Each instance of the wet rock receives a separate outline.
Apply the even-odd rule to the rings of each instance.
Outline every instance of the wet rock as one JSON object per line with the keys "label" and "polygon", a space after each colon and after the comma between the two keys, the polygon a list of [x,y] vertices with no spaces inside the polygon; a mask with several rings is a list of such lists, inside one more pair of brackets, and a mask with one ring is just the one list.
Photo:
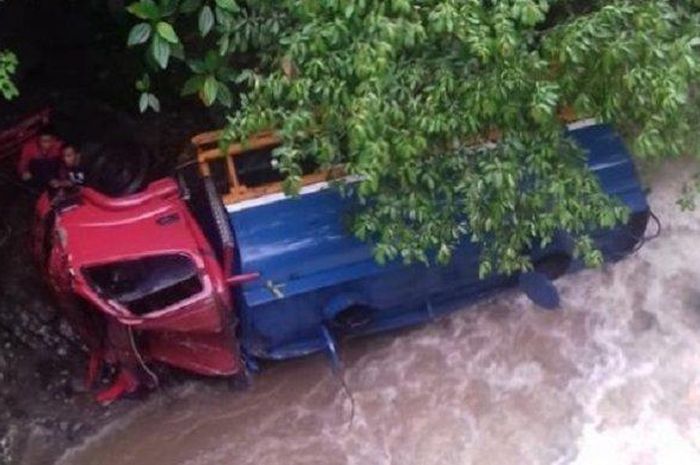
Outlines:
{"label": "wet rock", "polygon": [[68,431],[69,429],[70,424],[66,421],[61,421],[59,424],[59,430],[64,433]]}
{"label": "wet rock", "polygon": [[61,335],[65,338],[70,341],[76,341],[77,337],[67,321],[63,320],[62,319],[59,325],[59,331]]}
{"label": "wet rock", "polygon": [[0,463],[11,463],[15,458],[15,450],[19,431],[16,425],[7,425],[9,426],[0,428]]}
{"label": "wet rock", "polygon": [[34,314],[39,321],[46,324],[54,320],[57,316],[56,310],[42,302],[35,302],[32,309]]}
{"label": "wet rock", "polygon": [[84,393],[88,391],[84,381],[81,376],[72,376],[66,385],[66,389],[67,395],[71,396],[77,393]]}
{"label": "wet rock", "polygon": [[67,435],[69,440],[73,440],[78,437],[80,436],[84,429],[84,425],[80,422],[75,422],[71,427]]}
{"label": "wet rock", "polygon": [[693,328],[700,328],[700,292],[693,287],[687,290],[687,294],[685,298],[685,302],[687,310],[687,316],[686,320],[691,324]]}
{"label": "wet rock", "polygon": [[55,368],[53,360],[48,359],[42,359],[37,362],[35,368],[37,377],[39,380],[40,384],[44,389],[49,388],[51,383],[54,379]]}
{"label": "wet rock", "polygon": [[11,418],[18,419],[23,419],[27,417],[27,413],[25,410],[18,408],[14,408],[8,411]]}

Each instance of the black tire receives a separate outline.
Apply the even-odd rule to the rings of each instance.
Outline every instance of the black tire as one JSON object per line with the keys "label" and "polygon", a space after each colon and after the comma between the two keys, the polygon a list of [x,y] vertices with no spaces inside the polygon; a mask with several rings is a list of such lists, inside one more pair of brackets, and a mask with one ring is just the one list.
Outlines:
{"label": "black tire", "polygon": [[572,258],[570,254],[563,252],[554,252],[537,260],[533,265],[535,271],[541,273],[551,280],[555,280],[565,274],[568,270],[572,262]]}
{"label": "black tire", "polygon": [[336,314],[332,321],[332,327],[343,332],[351,332],[367,325],[372,321],[372,309],[363,305],[353,305],[343,310]]}
{"label": "black tire", "polygon": [[150,164],[150,153],[143,147],[131,142],[121,142],[106,144],[90,144],[83,148],[84,162],[86,166],[88,185],[107,195],[113,196],[128,195],[139,191],[145,186]]}

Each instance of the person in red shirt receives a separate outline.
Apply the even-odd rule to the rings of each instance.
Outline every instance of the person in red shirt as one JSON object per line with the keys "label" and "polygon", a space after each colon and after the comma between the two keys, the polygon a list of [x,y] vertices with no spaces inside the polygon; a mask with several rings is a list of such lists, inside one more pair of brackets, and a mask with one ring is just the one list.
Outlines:
{"label": "person in red shirt", "polygon": [[22,180],[42,190],[46,187],[51,180],[56,178],[61,164],[62,141],[55,136],[48,130],[44,130],[37,137],[26,142],[22,148],[21,155],[17,167],[18,173]]}

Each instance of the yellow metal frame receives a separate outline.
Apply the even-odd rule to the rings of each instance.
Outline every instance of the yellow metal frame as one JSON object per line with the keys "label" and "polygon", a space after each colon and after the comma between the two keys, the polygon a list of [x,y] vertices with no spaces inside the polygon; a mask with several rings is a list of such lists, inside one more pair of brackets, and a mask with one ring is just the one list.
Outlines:
{"label": "yellow metal frame", "polygon": [[[280,137],[273,131],[263,131],[252,136],[244,143],[236,143],[230,144],[225,155],[218,146],[222,136],[222,131],[211,131],[196,135],[191,140],[197,151],[197,159],[202,176],[211,176],[209,161],[225,158],[229,191],[221,197],[226,205],[257,198],[270,194],[278,193],[283,191],[282,182],[276,182],[254,187],[246,186],[240,183],[233,160],[238,155],[253,150],[276,146],[281,143]],[[323,170],[304,176],[301,183],[302,187],[308,185],[340,178],[344,173],[342,169],[338,167],[327,170]],[[559,117],[563,122],[570,123],[579,119],[571,106],[564,106],[559,111]],[[495,141],[501,137],[501,132],[495,128],[486,133],[485,138],[474,142]]]}
{"label": "yellow metal frame", "polygon": [[[229,191],[222,196],[224,204],[228,205],[243,201],[258,198],[270,194],[278,193],[283,191],[282,182],[276,182],[254,187],[246,186],[240,182],[235,168],[234,159],[237,155],[253,150],[277,146],[281,143],[281,139],[272,131],[266,131],[253,135],[244,143],[236,143],[230,144],[225,154],[220,150],[219,145],[222,135],[222,131],[211,131],[196,135],[190,140],[197,150],[197,159],[200,171],[203,176],[211,176],[210,161],[225,158],[225,162]],[[335,179],[342,175],[342,170],[338,168],[323,170],[304,176],[301,183],[302,187],[308,185]]]}

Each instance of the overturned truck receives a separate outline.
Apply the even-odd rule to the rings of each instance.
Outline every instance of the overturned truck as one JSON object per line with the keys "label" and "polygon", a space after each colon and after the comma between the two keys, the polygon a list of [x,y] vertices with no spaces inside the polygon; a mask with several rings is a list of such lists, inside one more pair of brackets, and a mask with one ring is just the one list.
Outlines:
{"label": "overturned truck", "polygon": [[[405,265],[398,261],[379,266],[372,257],[371,246],[346,232],[344,218],[355,206],[328,183],[338,172],[310,170],[303,178],[300,195],[292,198],[283,195],[280,174],[273,168],[271,150],[279,143],[273,134],[260,134],[243,145],[232,145],[225,154],[218,147],[218,133],[205,133],[192,139],[198,150],[198,162],[171,178],[156,181],[141,193],[121,198],[109,198],[87,187],[79,195],[52,202],[44,196],[37,205],[34,243],[35,255],[57,295],[66,316],[91,350],[87,381],[91,385],[105,362],[119,368],[113,384],[97,394],[100,402],[109,402],[145,383],[157,383],[154,364],[161,363],[203,375],[241,377],[259,359],[283,359],[325,350],[335,359],[337,338],[358,336],[426,322],[507,287],[523,283],[527,293],[544,306],[555,306],[558,300],[551,279],[583,267],[572,255],[572,244],[564,233],[545,248],[532,251],[536,271],[523,275],[493,275],[481,280],[478,275],[479,245],[464,241],[446,266]],[[607,261],[616,261],[634,250],[645,232],[650,211],[629,154],[619,136],[607,125],[589,124],[570,129],[569,136],[586,152],[589,168],[596,175],[604,191],[624,203],[631,212],[629,223],[610,229],[590,232]]]}

